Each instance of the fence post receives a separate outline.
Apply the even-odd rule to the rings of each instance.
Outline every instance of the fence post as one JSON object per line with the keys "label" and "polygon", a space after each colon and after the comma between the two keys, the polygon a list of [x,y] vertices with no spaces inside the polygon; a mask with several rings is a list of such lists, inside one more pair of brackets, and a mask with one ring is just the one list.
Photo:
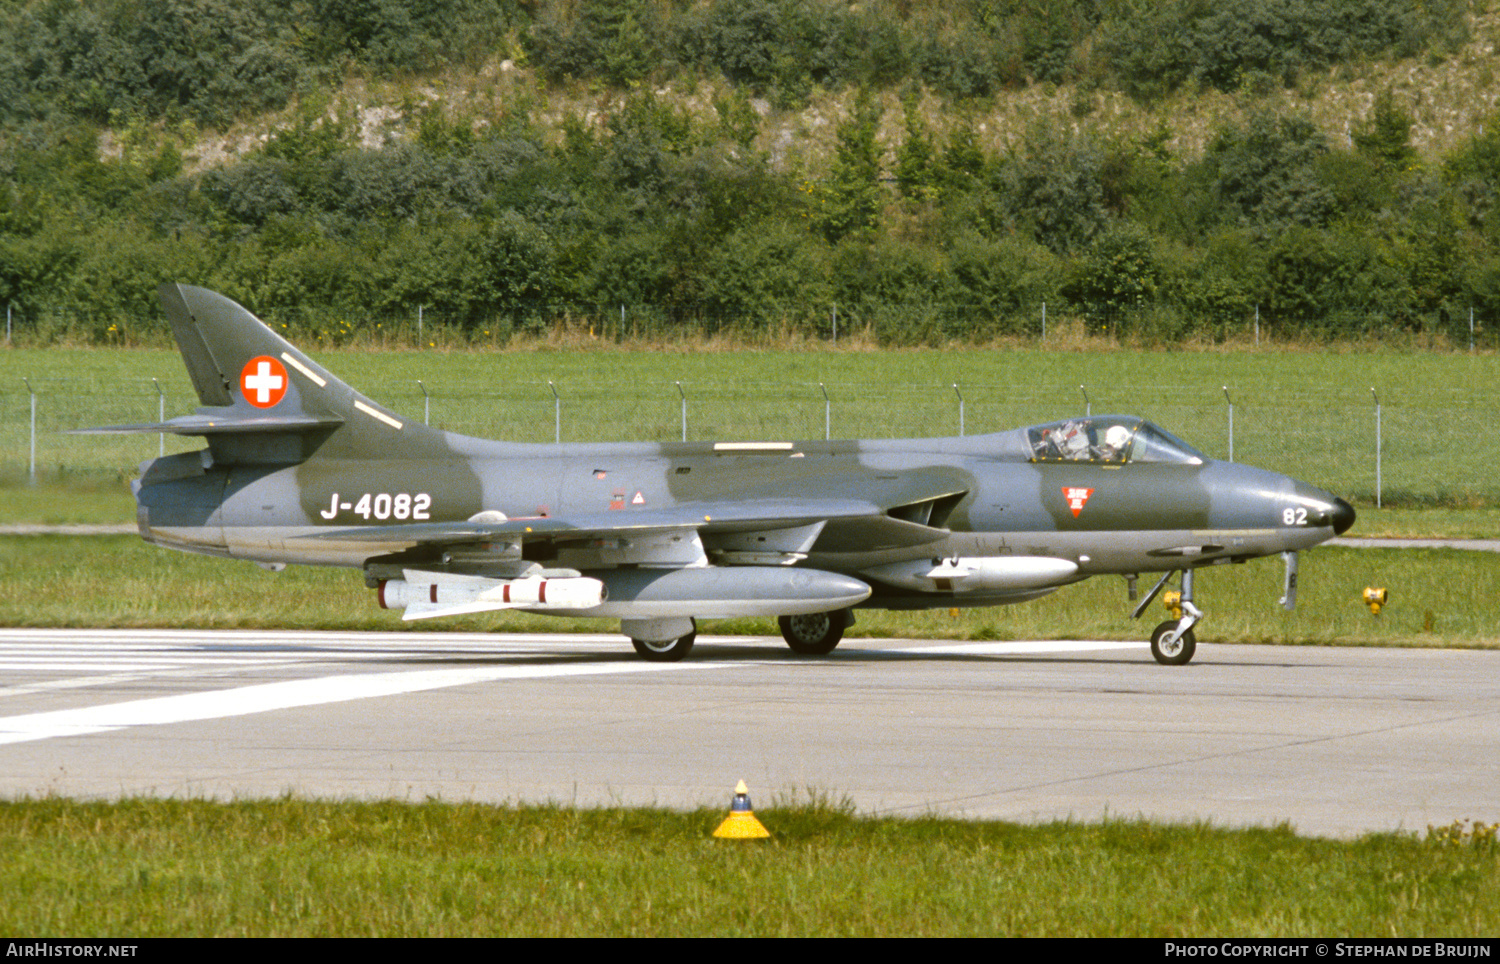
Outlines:
{"label": "fence post", "polygon": [[1041,341],[1045,344],[1046,336],[1046,303],[1044,300],[1041,304]]}
{"label": "fence post", "polygon": [[687,442],[688,427],[687,402],[685,394],[680,381],[675,382],[681,401],[681,415],[682,437],[683,442]]}
{"label": "fence post", "polygon": [[560,411],[561,407],[560,402],[560,397],[552,380],[549,380],[548,384],[554,398],[555,443],[560,443],[560,432],[561,416]]}
{"label": "fence post", "polygon": [[430,425],[430,396],[422,379],[418,379],[417,382],[424,396],[424,425]]}
{"label": "fence post", "polygon": [[956,382],[952,386],[958,398],[959,428],[959,436],[965,436],[965,405],[964,398]]}
{"label": "fence post", "polygon": [[819,383],[825,402],[825,441],[831,440],[831,403],[827,392],[826,387],[823,383]]}
{"label": "fence post", "polygon": [[1376,508],[1382,508],[1382,412],[1380,400],[1377,391],[1373,386],[1371,390],[1375,405],[1376,445],[1375,470],[1376,474]]}
{"label": "fence post", "polygon": [[1223,386],[1223,392],[1227,402],[1228,420],[1228,461],[1232,463],[1235,461],[1234,450],[1234,406],[1232,400],[1228,391],[1227,386]]}
{"label": "fence post", "polygon": [[29,382],[29,378],[22,378],[26,385],[30,399],[30,434],[29,457],[29,483],[34,486],[36,481],[36,394]]}
{"label": "fence post", "polygon": [[[164,412],[164,394],[161,389],[158,379],[153,377],[152,381],[158,395],[158,422],[161,423],[165,421]],[[159,457],[164,457],[164,441],[165,433],[159,433]]]}

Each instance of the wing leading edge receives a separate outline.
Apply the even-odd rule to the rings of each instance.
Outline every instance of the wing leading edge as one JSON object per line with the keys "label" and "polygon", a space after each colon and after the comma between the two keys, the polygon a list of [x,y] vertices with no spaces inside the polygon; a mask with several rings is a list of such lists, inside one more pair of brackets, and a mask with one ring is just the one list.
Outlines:
{"label": "wing leading edge", "polygon": [[[817,528],[809,534],[819,539],[848,527],[857,528],[861,545],[895,548],[922,545],[944,539],[949,531],[886,515],[879,506],[866,501],[841,500],[762,500],[690,503],[663,509],[598,512],[545,517],[468,520],[330,529],[300,535],[301,539],[431,548],[501,542],[578,542],[593,539],[693,531],[702,537],[741,537],[734,541],[744,549],[754,546],[743,537],[761,533]],[[777,548],[786,545],[786,539],[771,540]]]}

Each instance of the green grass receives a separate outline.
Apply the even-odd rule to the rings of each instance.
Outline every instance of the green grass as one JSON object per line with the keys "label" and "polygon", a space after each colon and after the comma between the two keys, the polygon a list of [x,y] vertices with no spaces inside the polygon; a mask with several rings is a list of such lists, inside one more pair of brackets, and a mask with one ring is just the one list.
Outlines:
{"label": "green grass", "polygon": [[71,524],[134,524],[136,506],[126,481],[120,479],[97,477],[75,479],[32,486],[22,484],[0,485],[0,524],[66,525]]}
{"label": "green grass", "polygon": [[[1500,858],[1485,834],[1375,835],[1348,842],[1301,839],[1288,828],[1241,831],[1109,821],[1095,825],[861,819],[826,801],[760,801],[771,844],[726,844],[707,838],[722,813],[418,803],[127,801],[113,803],[43,799],[0,803],[0,930],[41,936],[264,935],[1214,935],[1481,936],[1500,930]],[[1236,402],[1236,459],[1295,474],[1360,500],[1373,496],[1371,384],[1385,401],[1385,497],[1401,508],[1362,512],[1354,535],[1495,536],[1500,533],[1500,457],[1490,415],[1500,398],[1495,358],[1437,354],[1025,351],[324,353],[322,361],[379,400],[420,418],[425,379],[436,424],[476,434],[542,442],[552,438],[552,379],[563,398],[564,440],[674,439],[680,430],[679,378],[689,398],[690,437],[821,437],[826,383],[836,436],[955,434],[959,382],[970,433],[1039,422],[1082,410],[1084,382],[1095,411],[1139,411],[1217,456],[1227,455],[1226,384]],[[304,567],[273,575],[250,565],[153,549],[135,538],[19,537],[0,539],[0,626],[273,626],[350,629],[617,630],[616,623],[507,614],[408,624],[377,608],[355,572]],[[1489,646],[1500,644],[1500,556],[1489,553],[1323,549],[1304,555],[1299,610],[1279,611],[1280,567],[1273,561],[1201,571],[1202,641]],[[61,437],[66,427],[155,419],[158,377],[171,415],[191,410],[186,379],[173,351],[52,350],[4,354],[12,383],[27,375],[41,392],[40,487],[25,486],[28,397],[9,383],[0,394],[0,522],[131,522],[134,508],[124,485],[136,463],[157,453],[157,439]],[[962,638],[1141,638],[1166,615],[1158,606],[1134,623],[1121,580],[1102,577],[1026,605],[964,612],[862,613],[852,635]],[[1377,619],[1357,601],[1364,585],[1387,586],[1393,602]],[[703,631],[775,634],[769,619],[706,623]],[[167,440],[168,450],[197,447],[197,440]]]}
{"label": "green grass", "polygon": [[[0,625],[43,627],[166,627],[535,632],[618,631],[617,621],[566,619],[523,613],[502,613],[403,623],[397,613],[380,610],[356,571],[299,566],[274,574],[253,565],[157,549],[133,537],[22,536],[0,539]],[[1493,647],[1500,644],[1500,554],[1446,550],[1366,550],[1325,548],[1303,555],[1297,610],[1288,614],[1275,605],[1281,590],[1281,566],[1274,560],[1199,570],[1196,601],[1209,614],[1197,630],[1201,642]],[[1158,603],[1133,622],[1122,578],[1098,577],[1028,604],[975,610],[907,612],[861,611],[850,636],[979,639],[1140,639],[1168,615]],[[705,620],[701,632],[778,635],[773,619]],[[1358,599],[1365,586],[1387,587],[1392,601],[1377,618]]]}
{"label": "green grass", "polygon": [[[962,350],[632,351],[586,346],[570,351],[328,352],[320,356],[335,372],[397,410],[421,416],[424,399],[415,379],[426,382],[435,425],[493,437],[547,442],[553,435],[552,380],[561,395],[564,440],[671,439],[681,434],[679,379],[688,398],[690,438],[822,436],[824,384],[829,391],[834,436],[936,435],[958,431],[958,382],[970,433],[1033,423],[1080,411],[1086,395],[1093,408],[1147,414],[1217,457],[1228,455],[1226,384],[1235,403],[1235,457],[1296,475],[1357,499],[1373,493],[1373,404],[1368,388],[1377,385],[1383,402],[1385,497],[1403,504],[1378,510],[1364,502],[1353,535],[1500,537],[1500,439],[1489,413],[1500,408],[1495,356],[1395,352]],[[264,596],[280,599],[275,623],[333,628],[398,628],[395,616],[377,611],[351,573],[305,569],[272,575],[244,565],[153,550],[136,541],[27,540],[1,543],[0,622],[30,625],[266,625]],[[133,522],[126,482],[135,464],[159,451],[157,438],[61,436],[61,428],[156,418],[158,378],[168,416],[192,410],[191,392],[177,353],[163,350],[19,349],[4,353],[15,378],[0,391],[0,522]],[[1200,636],[1218,640],[1490,645],[1496,641],[1495,558],[1489,554],[1346,553],[1325,549],[1306,557],[1299,612],[1287,615],[1271,607],[1279,592],[1279,567],[1271,562],[1204,572],[1198,591],[1210,614]],[[856,634],[982,638],[1081,636],[1140,637],[1161,615],[1130,622],[1120,580],[1103,578],[1028,605],[970,612],[862,615]],[[41,486],[25,485],[29,398],[15,390],[24,375],[39,393]],[[572,629],[579,623],[516,615],[443,622],[454,628]],[[1354,600],[1371,583],[1391,589],[1394,604],[1375,620]],[[705,628],[772,633],[769,621],[740,620]],[[199,447],[199,440],[168,439],[168,451]]]}
{"label": "green grass", "polygon": [[[525,441],[550,441],[554,434],[553,381],[562,400],[562,436],[566,441],[671,440],[681,435],[680,381],[688,400],[689,438],[823,437],[826,386],[834,437],[884,437],[958,434],[960,390],[966,431],[974,434],[1048,421],[1084,410],[1147,415],[1217,458],[1229,456],[1227,387],[1234,403],[1235,459],[1301,477],[1364,505],[1375,498],[1375,386],[1382,402],[1382,502],[1409,507],[1500,505],[1500,439],[1491,414],[1500,408],[1500,361],[1495,356],[1429,352],[1044,350],[1034,348],[879,351],[810,349],[802,351],[625,350],[584,346],[565,351],[327,351],[317,357],[347,381],[400,412],[420,419],[428,389],[432,422],[460,432]],[[169,416],[190,411],[195,404],[177,353],[166,350],[54,349],[5,351],[8,379],[0,384],[0,480],[21,481],[29,470],[30,403],[23,377],[38,391],[38,474],[45,479],[124,478],[160,448],[156,436],[110,438],[63,435],[71,427],[154,420],[158,409],[157,378]],[[197,440],[167,439],[167,451],[200,447]]]}
{"label": "green grass", "polygon": [[709,837],[724,812],[492,806],[435,802],[336,803],[290,799],[233,802],[127,800],[113,803],[42,799],[0,804],[0,930],[35,936],[725,936],[858,935],[881,936],[1484,936],[1500,929],[1500,857],[1485,834],[1373,835],[1345,842],[1299,838],[1286,828],[1236,831],[1115,821],[1095,825],[863,819],[834,803],[761,801],[757,814],[774,835],[768,843],[725,842]]}

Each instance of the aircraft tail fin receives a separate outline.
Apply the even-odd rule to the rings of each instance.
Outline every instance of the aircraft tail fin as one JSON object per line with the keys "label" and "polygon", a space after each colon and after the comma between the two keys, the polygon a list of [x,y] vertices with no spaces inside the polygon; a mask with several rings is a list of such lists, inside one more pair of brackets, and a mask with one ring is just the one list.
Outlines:
{"label": "aircraft tail fin", "polygon": [[205,436],[217,464],[296,463],[315,453],[344,458],[429,458],[446,452],[441,433],[393,414],[341,381],[233,300],[206,289],[177,284],[163,284],[158,292],[201,406],[196,413],[157,424],[121,426],[84,430],[89,433],[158,432]]}

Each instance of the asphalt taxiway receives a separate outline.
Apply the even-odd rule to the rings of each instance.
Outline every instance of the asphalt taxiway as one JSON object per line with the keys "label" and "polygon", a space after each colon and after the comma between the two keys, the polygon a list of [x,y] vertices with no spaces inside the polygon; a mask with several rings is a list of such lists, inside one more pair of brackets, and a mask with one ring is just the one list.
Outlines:
{"label": "asphalt taxiway", "polygon": [[1201,645],[1189,667],[1158,667],[1142,643],[1078,642],[996,643],[847,639],[830,658],[797,659],[777,640],[702,636],[689,661],[645,664],[619,636],[71,630],[0,630],[0,795],[261,797],[289,792],[315,797],[477,800],[720,807],[739,778],[749,783],[759,812],[780,796],[814,792],[849,797],[861,812],[1037,820],[1118,816],[1239,826],[1289,823],[1301,833],[1336,837],[1500,816],[1500,651]]}

